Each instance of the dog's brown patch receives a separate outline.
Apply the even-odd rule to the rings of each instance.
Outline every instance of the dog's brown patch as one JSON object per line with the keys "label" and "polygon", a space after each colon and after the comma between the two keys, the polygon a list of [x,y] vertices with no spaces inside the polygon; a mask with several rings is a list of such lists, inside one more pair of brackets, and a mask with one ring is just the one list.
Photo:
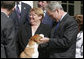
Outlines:
{"label": "dog's brown patch", "polygon": [[33,36],[32,36],[29,41],[27,45],[28,45],[28,48],[27,46],[21,54],[20,53],[20,58],[32,58],[32,54],[34,53],[34,48],[33,47],[36,42],[39,43],[40,43],[40,39],[43,38],[37,34]]}

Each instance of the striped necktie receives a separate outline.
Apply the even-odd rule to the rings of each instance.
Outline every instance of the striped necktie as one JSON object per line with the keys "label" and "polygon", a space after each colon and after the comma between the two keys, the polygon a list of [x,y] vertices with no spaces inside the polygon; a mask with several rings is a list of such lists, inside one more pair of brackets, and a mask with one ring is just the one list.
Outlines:
{"label": "striped necktie", "polygon": [[18,2],[16,6],[16,10],[18,17],[19,19],[21,15],[20,10],[18,4],[19,4]]}

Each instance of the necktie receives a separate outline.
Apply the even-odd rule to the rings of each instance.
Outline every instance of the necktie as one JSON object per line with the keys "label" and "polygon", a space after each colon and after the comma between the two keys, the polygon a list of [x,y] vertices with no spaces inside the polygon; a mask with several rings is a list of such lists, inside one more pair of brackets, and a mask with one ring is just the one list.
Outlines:
{"label": "necktie", "polygon": [[56,32],[59,26],[60,22],[61,21],[59,21],[56,26],[55,28],[55,32]]}
{"label": "necktie", "polygon": [[18,2],[16,6],[16,10],[18,17],[19,19],[21,15],[20,10],[18,4]]}

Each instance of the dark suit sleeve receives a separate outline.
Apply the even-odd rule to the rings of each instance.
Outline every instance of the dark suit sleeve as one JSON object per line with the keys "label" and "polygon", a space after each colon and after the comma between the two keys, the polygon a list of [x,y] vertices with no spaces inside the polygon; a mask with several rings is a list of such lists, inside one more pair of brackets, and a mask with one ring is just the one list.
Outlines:
{"label": "dark suit sleeve", "polygon": [[12,21],[8,21],[6,26],[7,26],[4,32],[4,33],[6,37],[6,41],[5,39],[6,45],[5,43],[6,56],[8,58],[17,58],[16,47],[16,43],[15,30],[13,24],[13,22]]}
{"label": "dark suit sleeve", "polygon": [[[72,21],[73,22],[68,22],[68,23],[64,25],[67,25],[63,28],[65,28],[64,31],[61,30],[63,29],[61,29],[60,33],[59,31],[59,34],[54,37],[56,38],[50,38],[49,44],[49,48],[55,48],[53,49],[57,48],[55,49],[59,48],[57,49],[62,48],[68,48],[77,41],[76,40],[76,39],[78,31],[78,26],[76,22]],[[62,31],[64,33],[62,34],[61,31]],[[61,36],[62,36],[62,37],[61,38]]]}

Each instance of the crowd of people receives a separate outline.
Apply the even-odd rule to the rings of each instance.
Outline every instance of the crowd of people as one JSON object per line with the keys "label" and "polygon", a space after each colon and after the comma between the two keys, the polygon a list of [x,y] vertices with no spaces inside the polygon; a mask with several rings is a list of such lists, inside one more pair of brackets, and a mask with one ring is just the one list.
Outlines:
{"label": "crowd of people", "polygon": [[31,6],[20,1],[1,1],[1,58],[20,58],[19,56],[21,52],[25,49],[28,43],[30,38],[36,34],[43,34],[44,36],[44,38],[41,38],[40,41],[41,44],[40,44],[38,49],[39,53],[39,57],[37,58],[83,58],[83,15],[77,15],[73,17],[71,17],[68,13],[64,11],[62,6],[59,1],[38,1],[38,7],[36,8],[31,8]]}

